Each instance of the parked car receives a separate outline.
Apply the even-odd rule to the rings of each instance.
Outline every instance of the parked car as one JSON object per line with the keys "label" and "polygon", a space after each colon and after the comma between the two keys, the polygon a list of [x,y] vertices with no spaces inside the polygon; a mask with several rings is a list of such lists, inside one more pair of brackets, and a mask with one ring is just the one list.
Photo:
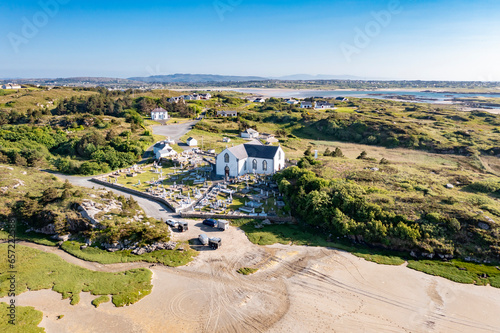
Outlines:
{"label": "parked car", "polygon": [[209,244],[209,239],[207,235],[205,234],[200,234],[198,238],[201,244],[205,246]]}
{"label": "parked car", "polygon": [[218,222],[214,219],[210,218],[209,219],[205,219],[203,222],[204,225],[207,225],[214,228],[218,226]]}
{"label": "parked car", "polygon": [[216,220],[211,218],[203,221],[203,224],[207,225],[213,228],[217,228],[223,231],[227,230],[229,227],[229,221],[225,220]]}
{"label": "parked car", "polygon": [[179,222],[171,219],[169,219],[165,222],[171,227],[174,228],[178,228]]}

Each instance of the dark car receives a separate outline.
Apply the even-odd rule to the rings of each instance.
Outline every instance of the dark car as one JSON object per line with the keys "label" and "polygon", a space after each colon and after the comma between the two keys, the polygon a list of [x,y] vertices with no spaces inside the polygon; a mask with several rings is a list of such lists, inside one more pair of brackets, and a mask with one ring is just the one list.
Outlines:
{"label": "dark car", "polygon": [[218,222],[215,220],[211,218],[209,219],[207,219],[203,221],[203,224],[207,225],[214,228],[218,225]]}

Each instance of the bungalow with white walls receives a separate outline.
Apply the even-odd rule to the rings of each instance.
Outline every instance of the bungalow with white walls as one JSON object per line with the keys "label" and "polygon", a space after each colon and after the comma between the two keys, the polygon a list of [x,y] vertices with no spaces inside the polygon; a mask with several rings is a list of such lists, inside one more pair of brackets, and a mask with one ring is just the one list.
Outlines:
{"label": "bungalow with white walls", "polygon": [[259,132],[253,129],[249,128],[242,132],[241,133],[241,137],[244,138],[250,139],[254,139],[259,137]]}
{"label": "bungalow with white walls", "polygon": [[151,119],[156,121],[161,120],[168,120],[169,118],[168,112],[165,109],[161,108],[157,108],[151,111]]}

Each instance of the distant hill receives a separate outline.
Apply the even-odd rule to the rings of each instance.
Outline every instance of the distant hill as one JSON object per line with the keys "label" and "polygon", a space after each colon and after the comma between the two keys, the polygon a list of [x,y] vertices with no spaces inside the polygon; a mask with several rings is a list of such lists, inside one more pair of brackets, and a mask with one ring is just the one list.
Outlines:
{"label": "distant hill", "polygon": [[148,83],[197,83],[220,82],[236,82],[259,81],[263,81],[268,80],[268,78],[253,76],[226,76],[222,75],[200,74],[173,74],[171,75],[160,75],[145,77],[135,77],[129,78],[129,80],[136,81]]}
{"label": "distant hill", "polygon": [[349,75],[319,75],[299,74],[294,74],[296,75],[291,75],[273,78],[273,79],[289,81],[296,80],[363,80],[367,78],[365,78]]}

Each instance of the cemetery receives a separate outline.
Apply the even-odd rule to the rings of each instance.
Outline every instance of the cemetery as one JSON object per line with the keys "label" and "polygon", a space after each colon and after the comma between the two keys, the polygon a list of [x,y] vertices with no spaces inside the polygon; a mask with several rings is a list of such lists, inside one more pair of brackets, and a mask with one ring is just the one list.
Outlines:
{"label": "cemetery", "polygon": [[286,205],[277,185],[270,175],[249,174],[223,180],[214,175],[213,166],[200,155],[194,153],[187,156],[183,156],[170,160],[164,160],[146,165],[137,165],[102,176],[93,180],[107,186],[125,188],[130,194],[139,192],[144,196],[154,197],[158,201],[164,201],[176,212],[189,212],[209,216],[223,215],[238,218],[247,217],[270,218],[286,217],[290,215],[284,209]]}

